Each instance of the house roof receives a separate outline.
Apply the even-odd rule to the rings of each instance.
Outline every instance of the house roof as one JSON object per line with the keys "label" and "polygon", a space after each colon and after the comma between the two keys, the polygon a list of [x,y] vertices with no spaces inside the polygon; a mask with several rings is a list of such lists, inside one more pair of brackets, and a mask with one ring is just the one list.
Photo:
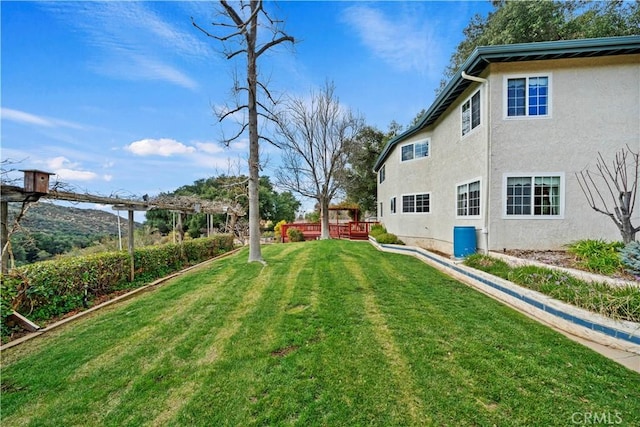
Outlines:
{"label": "house roof", "polygon": [[385,146],[374,166],[374,172],[378,171],[395,146],[426,127],[434,123],[447,109],[467,88],[472,82],[463,78],[461,73],[465,72],[469,75],[478,75],[491,63],[541,60],[606,56],[640,53],[640,36],[616,37],[568,40],[477,47],[462,65],[428,109],[415,125],[404,132],[391,139]]}

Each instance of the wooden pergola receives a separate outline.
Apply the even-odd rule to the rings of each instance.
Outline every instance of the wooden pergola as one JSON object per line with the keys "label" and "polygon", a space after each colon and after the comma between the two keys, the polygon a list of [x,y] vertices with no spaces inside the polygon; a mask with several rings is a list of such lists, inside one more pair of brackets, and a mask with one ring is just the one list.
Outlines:
{"label": "wooden pergola", "polygon": [[114,210],[128,212],[128,252],[132,256],[131,271],[131,279],[133,280],[134,269],[133,262],[134,240],[134,212],[155,209],[162,209],[180,213],[180,223],[182,214],[204,213],[209,214],[229,214],[237,217],[245,215],[244,209],[237,203],[231,203],[227,201],[216,201],[206,200],[193,196],[163,196],[151,197],[143,196],[142,200],[100,196],[91,194],[62,191],[55,189],[49,189],[49,177],[53,173],[37,170],[23,170],[24,176],[24,187],[0,185],[0,237],[2,248],[2,274],[8,273],[8,255],[5,250],[8,239],[8,202],[29,203],[36,202],[42,199],[48,199],[84,203],[93,203],[111,205]]}

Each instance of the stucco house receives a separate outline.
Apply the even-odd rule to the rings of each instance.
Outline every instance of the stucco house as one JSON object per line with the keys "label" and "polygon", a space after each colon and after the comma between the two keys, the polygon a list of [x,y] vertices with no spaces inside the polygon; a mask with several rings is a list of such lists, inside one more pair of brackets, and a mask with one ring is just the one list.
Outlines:
{"label": "stucco house", "polygon": [[[615,153],[627,145],[635,151],[640,150],[640,36],[617,37],[478,47],[449,82],[417,124],[388,142],[374,166],[377,176],[378,220],[407,244],[451,254],[454,248],[453,228],[474,227],[476,245],[479,250],[529,249],[546,250],[562,249],[567,243],[581,239],[622,240],[612,220],[589,208],[574,173],[594,166],[599,152],[607,159],[613,160]],[[633,223],[639,223],[638,206]]]}

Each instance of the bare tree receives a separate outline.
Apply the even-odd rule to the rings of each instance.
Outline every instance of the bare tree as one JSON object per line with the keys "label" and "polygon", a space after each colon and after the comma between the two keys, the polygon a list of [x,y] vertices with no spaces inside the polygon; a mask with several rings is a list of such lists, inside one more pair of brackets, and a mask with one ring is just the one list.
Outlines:
{"label": "bare tree", "polygon": [[[226,145],[242,136],[248,129],[249,135],[249,158],[248,162],[249,174],[249,262],[263,262],[260,245],[259,186],[260,157],[259,152],[259,139],[271,142],[268,138],[260,134],[258,128],[258,116],[273,120],[273,111],[258,100],[258,88],[274,106],[275,101],[264,84],[258,78],[257,59],[271,48],[285,42],[294,42],[294,38],[284,33],[279,27],[280,21],[272,19],[266,11],[262,0],[240,1],[232,6],[226,0],[221,0],[222,12],[227,22],[213,23],[214,27],[222,28],[224,35],[213,34],[198,25],[192,20],[193,25],[206,35],[223,43],[226,58],[230,59],[242,54],[246,55],[246,86],[236,81],[234,87],[236,93],[246,91],[248,96],[246,104],[240,104],[224,111],[215,111],[220,121],[242,111],[247,111],[248,122],[243,122],[238,133],[224,141]],[[258,28],[264,19],[273,37],[268,41],[261,44],[258,40]],[[233,43],[234,47],[229,48],[228,43]]]}
{"label": "bare tree", "polygon": [[276,174],[279,184],[286,189],[317,201],[321,212],[321,239],[329,239],[329,205],[340,189],[338,175],[347,167],[348,155],[348,144],[358,133],[363,125],[363,120],[348,109],[343,108],[334,94],[335,89],[334,84],[327,82],[324,88],[318,93],[312,93],[310,101],[300,98],[290,98],[286,103],[284,114],[280,118],[277,133],[279,137],[278,143],[283,149],[282,165]]}
{"label": "bare tree", "polygon": [[634,152],[627,146],[616,153],[615,158],[609,166],[602,155],[598,153],[596,167],[597,171],[584,170],[575,174],[580,186],[591,208],[598,212],[610,217],[619,229],[625,244],[634,241],[636,233],[640,230],[640,226],[634,227],[631,222],[633,212],[638,191],[640,164],[640,152]]}

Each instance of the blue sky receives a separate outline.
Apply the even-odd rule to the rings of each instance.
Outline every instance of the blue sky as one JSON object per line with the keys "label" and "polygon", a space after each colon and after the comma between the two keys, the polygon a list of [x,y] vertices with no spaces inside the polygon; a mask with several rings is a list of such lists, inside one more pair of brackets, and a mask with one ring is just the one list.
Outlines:
{"label": "blue sky", "polygon": [[[51,2],[1,1],[1,158],[19,162],[18,169],[42,169],[57,174],[53,178],[80,192],[128,197],[172,191],[199,179],[227,173],[244,172],[248,150],[246,137],[225,148],[220,142],[222,134],[230,135],[236,129],[234,122],[218,123],[211,109],[232,103],[230,92],[235,65],[222,57],[220,44],[192,27],[191,18],[207,29],[215,19],[213,2],[136,2],[56,1]],[[286,32],[297,39],[295,46],[277,48],[261,58],[260,69],[273,93],[303,97],[332,80],[341,103],[364,116],[366,123],[384,131],[393,120],[407,126],[420,110],[429,106],[452,52],[463,37],[462,30],[476,12],[484,16],[492,9],[489,2],[388,1],[384,2],[342,1],[282,1],[266,5],[270,14],[283,20]],[[279,157],[278,149],[262,144],[263,174],[273,176]]]}

